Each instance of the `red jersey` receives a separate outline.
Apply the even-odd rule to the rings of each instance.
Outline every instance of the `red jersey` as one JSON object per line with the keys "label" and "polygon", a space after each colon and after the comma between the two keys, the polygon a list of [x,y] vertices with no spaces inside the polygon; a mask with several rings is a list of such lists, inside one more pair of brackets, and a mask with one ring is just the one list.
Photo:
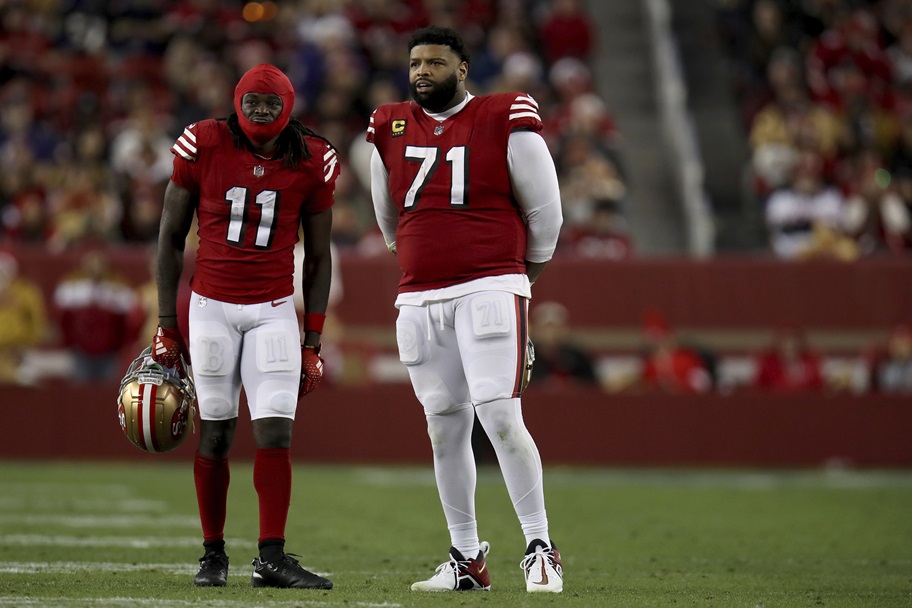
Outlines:
{"label": "red jersey", "polygon": [[238,149],[234,144],[226,122],[219,120],[207,120],[189,125],[171,149],[174,154],[172,181],[198,196],[197,212],[199,245],[191,287],[196,293],[222,301],[246,304],[263,302],[293,295],[294,248],[302,215],[323,211],[333,204],[334,185],[340,169],[335,151],[326,141],[316,137],[306,137],[311,157],[293,169],[285,166],[282,159],[264,160],[246,149]]}
{"label": "red jersey", "polygon": [[516,130],[542,131],[537,103],[524,93],[505,93],[472,98],[460,111],[441,122],[431,117],[415,102],[382,105],[372,115],[366,139],[375,144],[389,175],[389,192],[399,211],[396,239],[397,257],[403,273],[399,288],[403,292],[437,289],[484,277],[525,272],[526,230],[522,213],[512,192],[507,155],[509,134]]}

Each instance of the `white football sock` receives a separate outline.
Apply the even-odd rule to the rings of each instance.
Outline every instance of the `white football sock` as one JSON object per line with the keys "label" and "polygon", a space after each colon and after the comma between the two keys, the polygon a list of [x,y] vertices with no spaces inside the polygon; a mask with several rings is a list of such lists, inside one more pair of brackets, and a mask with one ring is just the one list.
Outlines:
{"label": "white football sock", "polygon": [[475,513],[476,468],[471,445],[471,436],[474,423],[474,412],[471,406],[457,411],[439,415],[427,415],[428,431],[433,449],[435,474],[438,490],[451,538],[451,544],[467,558],[475,558],[479,550],[479,543]]}
{"label": "white football sock", "polygon": [[477,406],[476,412],[481,423],[494,448],[509,494],[523,530],[527,545],[534,539],[540,539],[550,546],[542,480],[542,466],[539,452],[522,419],[520,398],[493,401]]}

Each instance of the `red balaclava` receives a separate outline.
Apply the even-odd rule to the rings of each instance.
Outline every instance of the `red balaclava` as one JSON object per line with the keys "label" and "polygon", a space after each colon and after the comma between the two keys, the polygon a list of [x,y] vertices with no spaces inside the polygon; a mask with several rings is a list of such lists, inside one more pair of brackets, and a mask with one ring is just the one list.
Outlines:
{"label": "red balaclava", "polygon": [[[242,76],[235,89],[234,104],[240,126],[245,135],[256,144],[262,145],[280,134],[283,129],[288,125],[294,105],[295,97],[294,89],[290,81],[282,71],[270,64],[259,64],[250,69]],[[283,103],[283,108],[277,119],[270,123],[256,123],[249,120],[242,111],[242,98],[247,93],[274,94],[280,97]]]}

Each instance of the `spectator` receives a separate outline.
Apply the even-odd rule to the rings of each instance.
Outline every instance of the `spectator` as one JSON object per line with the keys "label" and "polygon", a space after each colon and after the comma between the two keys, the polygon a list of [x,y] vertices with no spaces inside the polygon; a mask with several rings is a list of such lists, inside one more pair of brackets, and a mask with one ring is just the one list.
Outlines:
{"label": "spectator", "polygon": [[776,0],[756,0],[751,7],[749,31],[743,33],[736,42],[739,62],[747,70],[744,79],[745,94],[749,97],[758,89],[763,88],[763,81],[769,72],[772,63],[782,58],[784,49],[797,49],[799,38],[794,29],[794,24],[788,21],[784,17],[782,4]]}
{"label": "spectator", "polygon": [[844,13],[838,16],[833,26],[812,41],[806,61],[808,82],[814,99],[839,108],[843,102],[843,91],[839,91],[841,76],[838,67],[850,65],[855,66],[869,79],[867,92],[874,96],[883,96],[893,79],[890,60],[880,45],[878,38],[878,25],[872,14],[863,8],[850,13]]}
{"label": "spectator", "polygon": [[21,383],[22,379],[18,373],[23,356],[26,350],[39,344],[48,336],[48,326],[42,292],[37,285],[18,275],[18,262],[10,253],[0,252],[0,385]]}
{"label": "spectator", "polygon": [[[912,219],[912,167],[899,169],[892,174],[894,189],[905,210],[903,214]],[[904,236],[903,249],[907,252],[912,252],[912,231],[905,231]]]}
{"label": "spectator", "polygon": [[761,195],[787,184],[791,171],[802,152],[815,152],[823,164],[821,171],[832,165],[837,157],[840,145],[844,138],[844,130],[836,115],[825,107],[812,101],[802,87],[797,85],[786,85],[777,91],[775,100],[768,104],[755,116],[750,129],[751,163],[758,181],[757,188]]}
{"label": "spectator", "polygon": [[587,351],[573,342],[569,334],[568,318],[569,314],[567,308],[558,302],[547,301],[539,304],[532,309],[530,335],[535,347],[535,360],[532,371],[532,381],[545,386],[559,387],[574,384],[595,386],[598,382],[592,357]]}
{"label": "spectator", "polygon": [[899,124],[891,106],[893,102],[885,90],[876,88],[874,77],[864,71],[862,67],[850,59],[846,59],[832,69],[833,75],[833,92],[838,95],[835,105],[845,129],[843,146],[846,150],[854,152],[865,150],[872,150],[882,154],[888,154],[894,148],[899,137]]}
{"label": "spectator", "polygon": [[587,61],[592,57],[596,44],[595,27],[581,0],[550,0],[546,13],[539,26],[539,39],[543,47],[545,59],[549,65],[564,57],[572,57]]}
{"label": "spectator", "polygon": [[583,257],[607,260],[625,260],[633,257],[633,243],[626,220],[621,212],[620,206],[616,200],[606,198],[595,201],[589,221],[568,226],[562,233],[559,245],[561,251],[574,253]]}
{"label": "spectator", "polygon": [[899,394],[912,396],[912,326],[906,325],[898,325],[893,330],[888,340],[886,357],[877,365],[877,385],[880,392],[888,394]]}
{"label": "spectator", "polygon": [[907,243],[912,237],[912,219],[906,206],[897,189],[889,187],[889,174],[875,155],[865,154],[858,159],[855,178],[853,185],[855,191],[845,200],[845,230],[857,243],[859,255],[867,255],[886,252],[899,254],[905,252]]}
{"label": "spectator", "polygon": [[804,69],[800,53],[794,48],[783,46],[775,49],[771,54],[766,65],[762,78],[754,77],[750,85],[746,84],[740,86],[745,89],[739,96],[741,109],[745,127],[749,129],[759,111],[771,103],[785,95],[791,90],[801,90],[804,85]]}
{"label": "spectator", "polygon": [[59,322],[64,344],[72,353],[74,365],[74,376],[77,381],[114,381],[120,378],[119,354],[122,348],[133,343],[134,336],[130,329],[130,314],[135,304],[135,292],[111,266],[107,255],[101,250],[92,249],[83,255],[79,268],[63,277],[54,291],[54,302],[59,314]]}
{"label": "spectator", "polygon": [[901,85],[912,83],[912,21],[907,21],[900,30],[899,37],[887,50],[896,84]]}
{"label": "spectator", "polygon": [[643,329],[643,333],[647,346],[642,373],[641,384],[642,388],[675,394],[699,394],[709,392],[713,387],[713,374],[703,355],[695,348],[679,343],[674,331],[664,316],[658,311],[652,310],[647,312]]}
{"label": "spectator", "polygon": [[840,248],[842,242],[833,244],[825,240],[826,234],[839,229],[842,219],[843,197],[839,190],[824,183],[822,160],[814,153],[805,153],[792,171],[792,180],[788,187],[775,191],[768,199],[766,207],[766,222],[769,230],[771,247],[776,256],[785,259],[796,259],[813,254],[825,254],[828,250],[839,257],[845,255]]}
{"label": "spectator", "polygon": [[55,250],[62,250],[91,241],[101,241],[110,242],[113,238],[120,213],[119,202],[106,186],[106,180],[91,168],[71,163],[61,170],[61,181],[55,184],[49,195],[51,212],[50,233],[47,244]]}
{"label": "spectator", "polygon": [[48,213],[45,189],[35,180],[35,166],[30,162],[25,162],[19,168],[9,169],[0,176],[0,223],[3,235],[12,241],[19,242],[42,243],[47,238]]}
{"label": "spectator", "polygon": [[754,385],[757,390],[772,392],[809,392],[822,390],[824,386],[821,356],[808,347],[803,334],[797,328],[783,327],[775,335],[772,345],[765,351],[759,354],[756,359],[757,372]]}
{"label": "spectator", "polygon": [[473,67],[472,80],[482,86],[486,86],[500,74],[507,58],[519,54],[531,52],[530,46],[522,30],[505,24],[497,24],[489,31],[484,43],[472,57]]}
{"label": "spectator", "polygon": [[45,123],[37,120],[34,98],[38,91],[23,79],[17,79],[4,86],[0,107],[0,151],[6,154],[8,149],[24,145],[38,162],[45,163],[51,162],[60,139]]}
{"label": "spectator", "polygon": [[164,189],[171,175],[171,159],[170,146],[173,140],[160,125],[161,120],[154,112],[150,104],[144,103],[136,108],[131,116],[122,125],[118,134],[112,139],[110,161],[123,209],[120,228],[127,241],[153,242],[157,239],[159,219],[161,215]]}

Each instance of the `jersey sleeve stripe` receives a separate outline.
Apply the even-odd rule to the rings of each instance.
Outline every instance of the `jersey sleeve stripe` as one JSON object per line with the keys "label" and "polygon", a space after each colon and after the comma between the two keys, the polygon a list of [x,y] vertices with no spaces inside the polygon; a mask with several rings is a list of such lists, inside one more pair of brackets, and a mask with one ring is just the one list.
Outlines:
{"label": "jersey sleeve stripe", "polygon": [[187,139],[186,133],[178,138],[178,142],[189,152],[192,154],[196,154],[198,151],[195,144],[195,138]]}
{"label": "jersey sleeve stripe", "polygon": [[194,134],[189,129],[185,129],[173,146],[172,150],[178,153],[189,161],[196,161],[198,150],[196,146],[196,139]]}
{"label": "jersey sleeve stripe", "polygon": [[515,103],[509,108],[512,110],[528,110],[532,112],[538,113],[538,107],[527,104]]}
{"label": "jersey sleeve stripe", "polygon": [[539,104],[530,96],[526,95],[524,96],[517,96],[515,99],[516,102],[524,102],[529,103],[538,108]]}
{"label": "jersey sleeve stripe", "polygon": [[185,159],[192,162],[196,160],[196,156],[191,154],[185,150],[180,141],[178,141],[171,148],[172,152],[176,153]]}
{"label": "jersey sleeve stripe", "polygon": [[515,113],[511,113],[509,116],[509,120],[514,120],[527,117],[529,118],[533,118],[540,121],[541,120],[539,114],[536,112],[519,112]]}
{"label": "jersey sleeve stripe", "polygon": [[324,182],[329,182],[333,175],[338,161],[335,150],[330,149],[324,156],[324,161],[326,161],[324,175]]}

